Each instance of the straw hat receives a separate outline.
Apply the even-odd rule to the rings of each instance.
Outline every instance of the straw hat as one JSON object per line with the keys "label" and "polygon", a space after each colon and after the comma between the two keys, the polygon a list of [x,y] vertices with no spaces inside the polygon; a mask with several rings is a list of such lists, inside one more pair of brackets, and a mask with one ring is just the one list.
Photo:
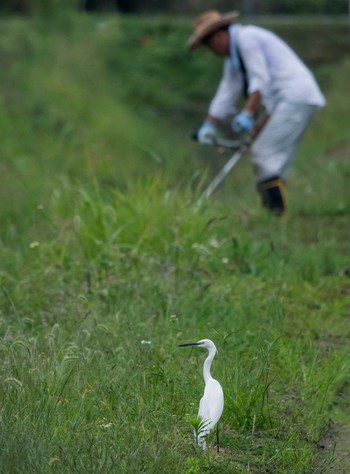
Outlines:
{"label": "straw hat", "polygon": [[204,38],[213,33],[222,27],[230,24],[239,16],[239,12],[233,12],[222,14],[215,10],[211,10],[205,12],[197,17],[194,22],[194,32],[188,41],[188,49],[192,50],[199,46],[202,43]]}

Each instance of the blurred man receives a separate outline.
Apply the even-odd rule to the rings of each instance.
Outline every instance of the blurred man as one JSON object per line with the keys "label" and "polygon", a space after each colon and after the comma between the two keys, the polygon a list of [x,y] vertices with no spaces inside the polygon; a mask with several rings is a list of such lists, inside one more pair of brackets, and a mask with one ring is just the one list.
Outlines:
{"label": "blurred man", "polygon": [[[317,109],[325,105],[325,100],[311,72],[289,46],[273,33],[260,27],[234,24],[238,14],[234,12],[221,15],[218,11],[208,11],[199,16],[195,21],[193,34],[188,42],[188,47],[191,51],[201,45],[205,46],[218,56],[225,57],[223,76],[216,93],[211,102],[206,119],[198,131],[198,141],[203,144],[213,144],[218,133],[218,126],[229,118],[235,110],[236,103],[243,94],[246,98],[242,110],[234,116],[232,123],[233,131],[237,133],[256,133],[261,130],[252,148],[253,166],[257,187],[262,199],[262,205],[277,215],[281,215],[286,211],[285,184],[292,160],[302,137]],[[264,119],[257,124],[255,119],[263,107]]]}

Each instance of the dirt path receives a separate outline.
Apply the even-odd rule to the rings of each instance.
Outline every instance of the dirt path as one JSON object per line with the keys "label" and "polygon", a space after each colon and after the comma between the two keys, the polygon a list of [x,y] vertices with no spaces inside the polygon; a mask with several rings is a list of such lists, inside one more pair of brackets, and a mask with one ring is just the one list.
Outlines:
{"label": "dirt path", "polygon": [[350,425],[334,424],[333,426],[327,434],[321,441],[319,444],[320,452],[320,459],[319,459],[317,472],[337,474],[350,474]]}

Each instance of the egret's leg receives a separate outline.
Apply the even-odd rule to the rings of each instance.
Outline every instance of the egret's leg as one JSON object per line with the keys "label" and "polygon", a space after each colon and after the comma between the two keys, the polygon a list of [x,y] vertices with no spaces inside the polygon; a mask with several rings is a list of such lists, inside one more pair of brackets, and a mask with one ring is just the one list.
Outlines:
{"label": "egret's leg", "polygon": [[217,444],[216,449],[217,447],[217,453],[219,453],[219,424],[217,424],[216,437],[217,435]]}

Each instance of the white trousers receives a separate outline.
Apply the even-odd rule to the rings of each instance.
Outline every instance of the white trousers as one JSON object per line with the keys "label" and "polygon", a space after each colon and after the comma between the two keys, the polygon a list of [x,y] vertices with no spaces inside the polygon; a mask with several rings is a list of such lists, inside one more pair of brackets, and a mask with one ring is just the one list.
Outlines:
{"label": "white trousers", "polygon": [[317,106],[304,104],[297,104],[284,101],[280,101],[272,113],[267,123],[252,146],[252,160],[253,168],[257,183],[273,177],[278,177],[285,180],[287,176],[298,146],[310,122],[318,108]]}

